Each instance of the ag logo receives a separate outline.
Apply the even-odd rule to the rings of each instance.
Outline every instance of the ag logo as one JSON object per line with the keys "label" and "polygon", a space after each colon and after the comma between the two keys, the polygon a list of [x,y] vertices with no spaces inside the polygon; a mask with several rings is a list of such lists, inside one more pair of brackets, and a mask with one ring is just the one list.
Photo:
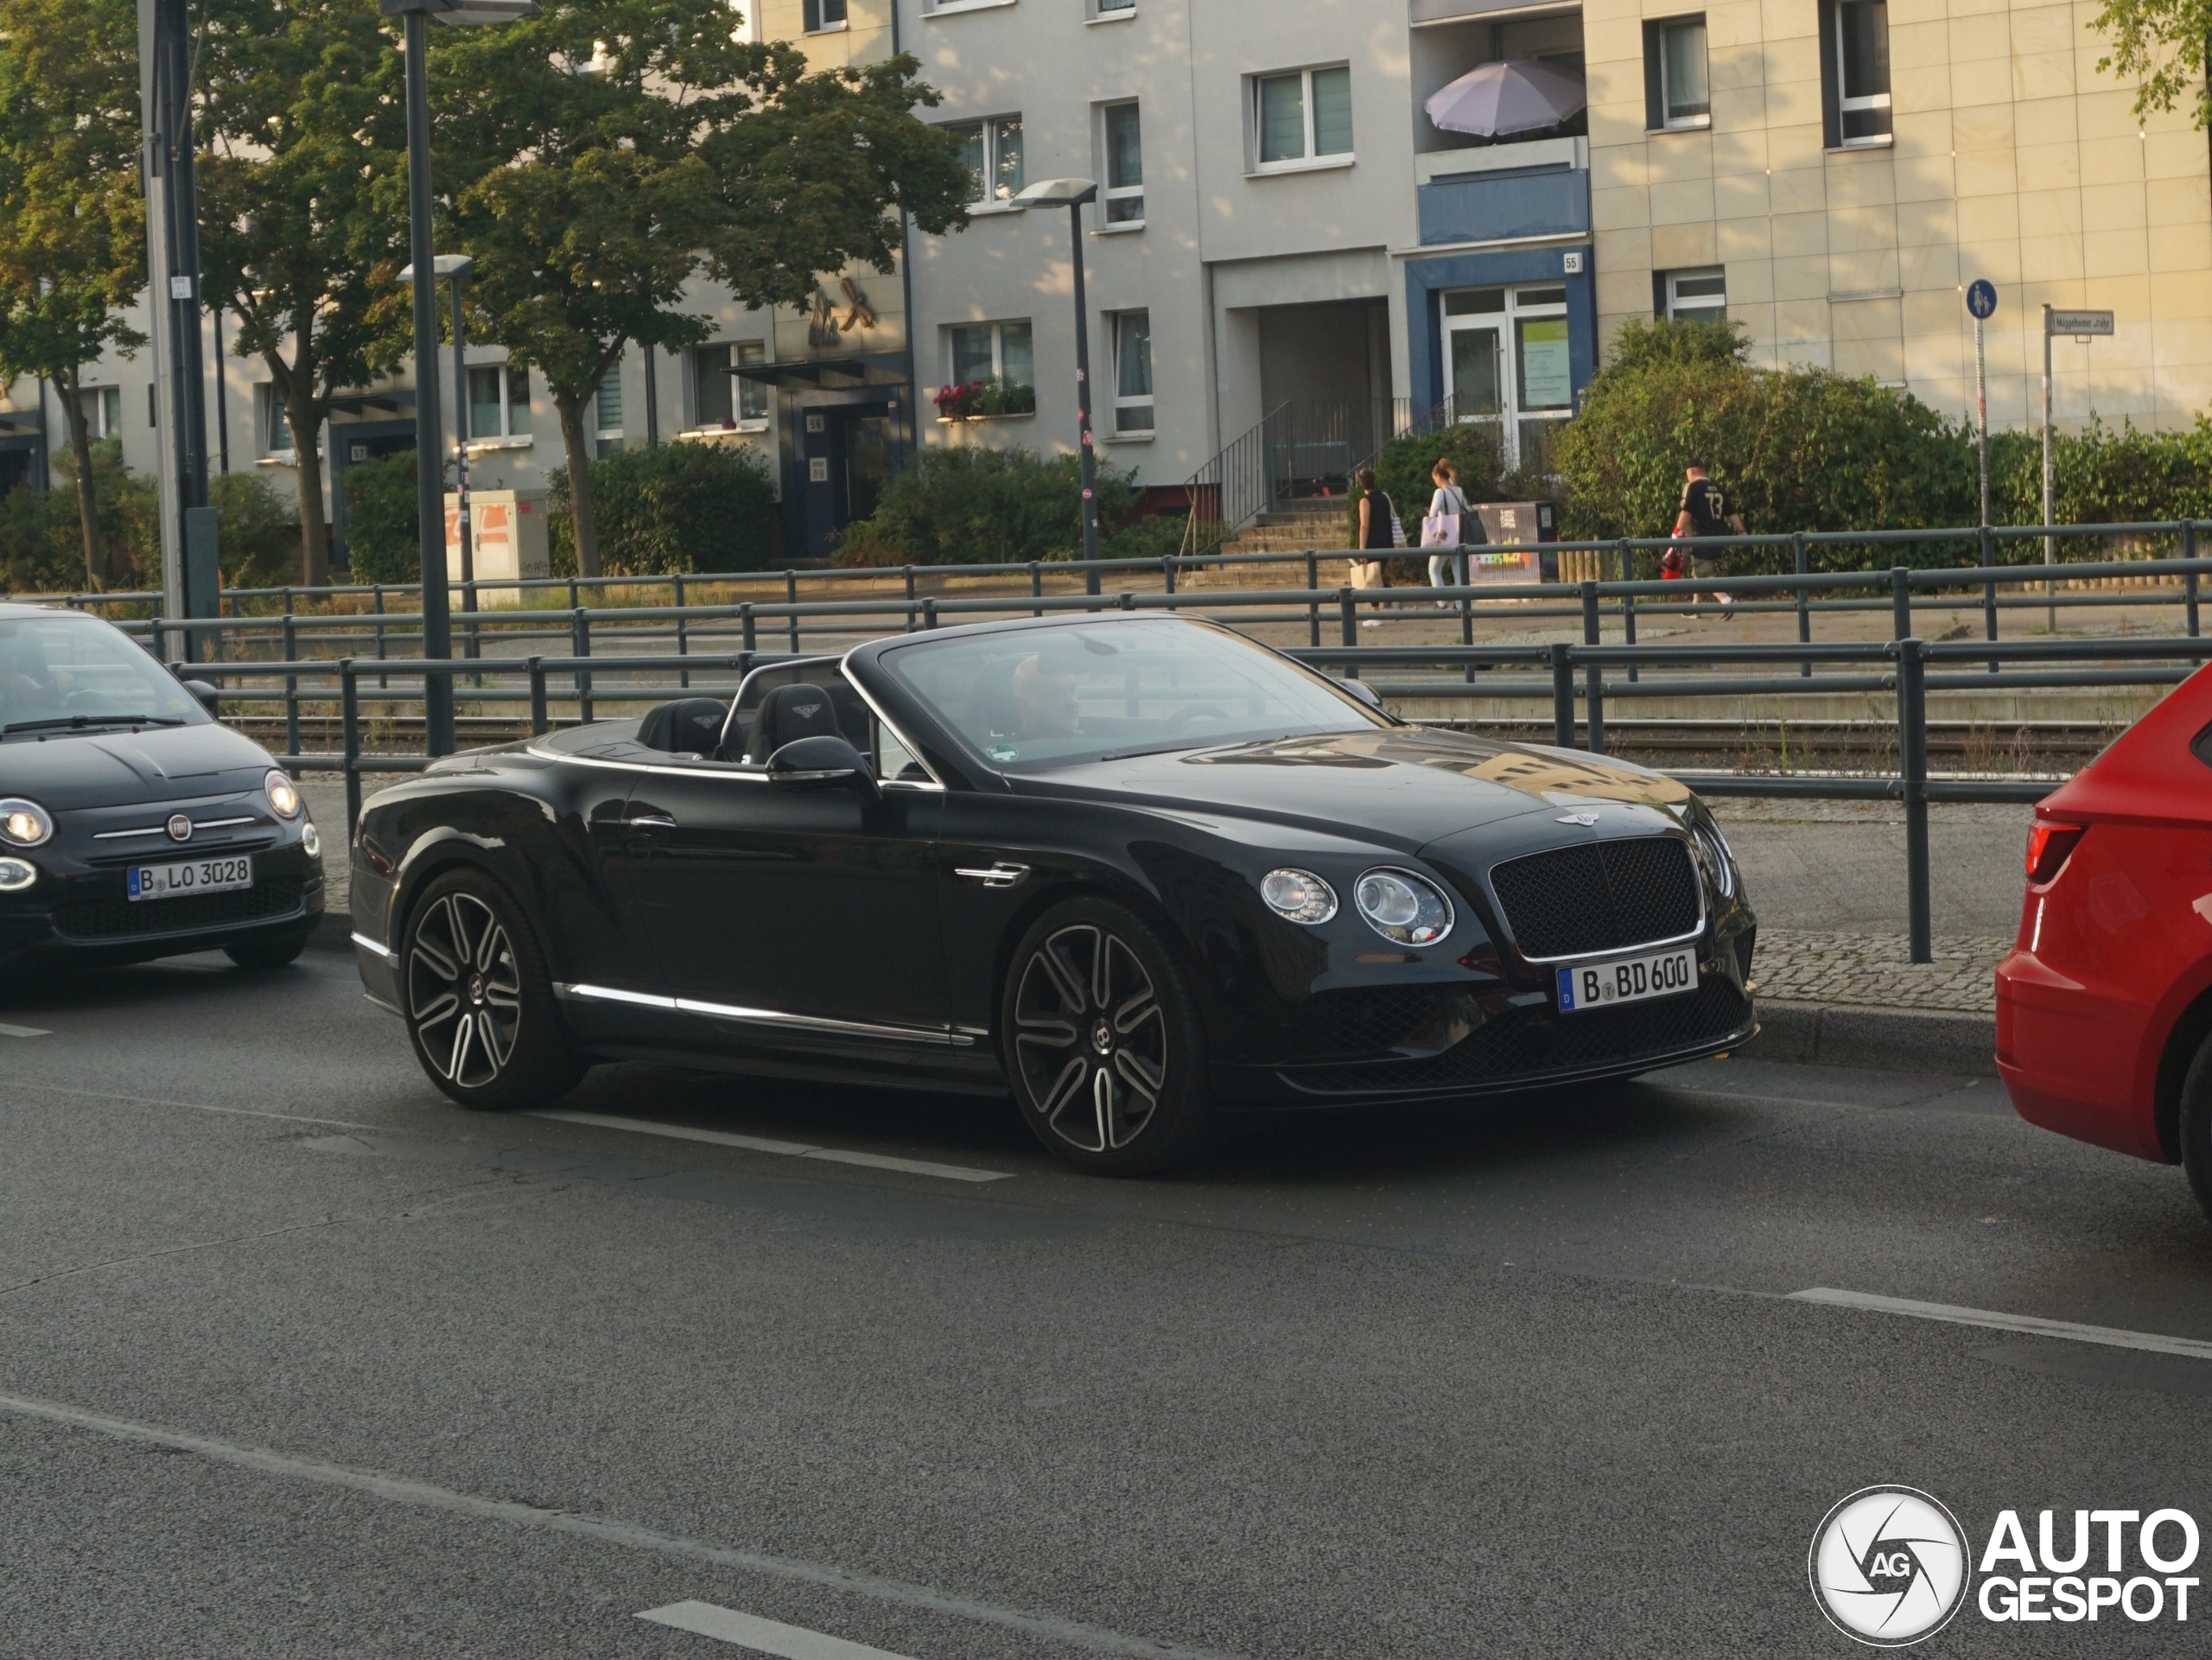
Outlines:
{"label": "ag logo", "polygon": [[1862,1489],[1836,1504],[1816,1530],[1808,1555],[1808,1574],[1815,1600],[1830,1622],[1853,1638],[1878,1647],[1902,1647],[1921,1641],[1946,1625],[1966,1600],[1969,1577],[1963,1532],[1940,1501],[1916,1490],[1894,1485]]}

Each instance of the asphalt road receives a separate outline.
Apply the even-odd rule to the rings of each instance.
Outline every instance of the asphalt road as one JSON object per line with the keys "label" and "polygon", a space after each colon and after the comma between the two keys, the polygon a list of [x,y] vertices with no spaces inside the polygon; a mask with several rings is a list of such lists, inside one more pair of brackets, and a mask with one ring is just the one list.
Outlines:
{"label": "asphalt road", "polygon": [[[1808,1593],[1807,1544],[1830,1505],[1872,1482],[1923,1487],[1951,1506],[1977,1548],[2002,1508],[2181,1508],[2212,1521],[2202,1439],[2212,1361],[1789,1300],[1817,1287],[2212,1339],[2212,1236],[2180,1176],[2026,1128],[1993,1082],[1714,1061],[1630,1086],[1449,1110],[1311,1117],[1242,1127],[1204,1170],[1173,1180],[1104,1184],[1062,1173],[999,1103],[615,1069],[594,1073],[568,1108],[816,1149],[815,1156],[565,1121],[465,1116],[433,1093],[342,957],[312,953],[294,969],[252,976],[200,958],[0,1000],[0,1652],[10,1656],[716,1656],[746,1650],[639,1615],[694,1601],[791,1655],[861,1660],[728,1619],[749,1615],[916,1660],[1114,1655],[1382,1657],[1853,1654]],[[1990,1625],[1971,1607],[1921,1653],[2056,1655],[2202,1651],[2195,1624]]]}

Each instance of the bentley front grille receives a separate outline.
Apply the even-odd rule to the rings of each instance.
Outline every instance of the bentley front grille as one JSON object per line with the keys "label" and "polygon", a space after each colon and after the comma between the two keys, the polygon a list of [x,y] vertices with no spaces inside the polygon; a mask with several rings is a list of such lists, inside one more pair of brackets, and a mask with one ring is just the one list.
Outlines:
{"label": "bentley front grille", "polygon": [[1682,838],[1669,836],[1609,840],[1561,848],[1500,862],[1490,870],[1491,883],[1514,940],[1524,957],[1542,960],[1611,952],[1689,934],[1699,927],[1701,912],[1699,875],[1688,844]]}

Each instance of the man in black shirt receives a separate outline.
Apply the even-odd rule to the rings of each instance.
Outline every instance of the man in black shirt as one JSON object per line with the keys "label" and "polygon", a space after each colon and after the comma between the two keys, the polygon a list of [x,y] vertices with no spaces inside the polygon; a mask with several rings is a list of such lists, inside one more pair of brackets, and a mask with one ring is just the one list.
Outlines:
{"label": "man in black shirt", "polygon": [[[1726,534],[1731,527],[1738,536],[1747,533],[1741,515],[1731,510],[1722,487],[1707,477],[1704,464],[1694,461],[1686,467],[1687,481],[1673,531],[1673,536],[1715,537]],[[1719,576],[1718,550],[1686,550],[1691,553],[1694,577],[1708,579]],[[1726,616],[1732,619],[1733,598],[1724,592],[1716,594]],[[1693,592],[1693,606],[1702,601],[1702,594]]]}

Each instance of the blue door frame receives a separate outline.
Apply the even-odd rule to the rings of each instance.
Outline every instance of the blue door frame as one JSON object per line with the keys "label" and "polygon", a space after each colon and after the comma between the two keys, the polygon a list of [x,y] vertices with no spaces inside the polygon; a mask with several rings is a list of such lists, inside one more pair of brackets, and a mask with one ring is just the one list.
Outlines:
{"label": "blue door frame", "polygon": [[[1567,297],[1572,385],[1578,409],[1581,392],[1596,371],[1598,349],[1592,250],[1586,247],[1572,249],[1552,247],[1465,253],[1408,260],[1406,268],[1409,375],[1417,408],[1424,412],[1441,404],[1445,398],[1440,295],[1444,290],[1548,283],[1564,283]],[[1564,267],[1568,252],[1580,254],[1581,271],[1570,273]]]}

